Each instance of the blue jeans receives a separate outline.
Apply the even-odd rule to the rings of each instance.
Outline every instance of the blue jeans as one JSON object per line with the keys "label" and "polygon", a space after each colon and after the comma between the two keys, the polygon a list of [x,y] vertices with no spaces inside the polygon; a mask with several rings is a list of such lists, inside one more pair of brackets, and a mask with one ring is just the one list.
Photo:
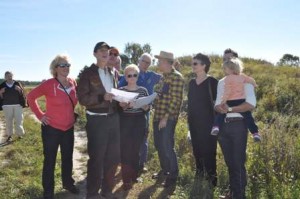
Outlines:
{"label": "blue jeans", "polygon": [[172,120],[168,120],[167,123],[166,127],[159,130],[158,128],[159,122],[160,121],[156,121],[153,123],[154,135],[154,142],[156,149],[158,152],[160,163],[161,168],[164,173],[169,173],[169,177],[172,178],[177,178],[178,174],[178,164],[174,146],[174,139],[175,129],[177,122],[177,121]]}

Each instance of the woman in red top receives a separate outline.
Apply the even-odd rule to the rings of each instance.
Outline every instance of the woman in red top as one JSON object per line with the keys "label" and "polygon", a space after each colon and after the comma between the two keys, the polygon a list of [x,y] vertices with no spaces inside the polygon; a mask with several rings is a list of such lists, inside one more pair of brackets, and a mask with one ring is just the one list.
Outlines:
{"label": "woman in red top", "polygon": [[[42,181],[44,192],[44,198],[54,198],[54,172],[58,148],[60,145],[61,159],[62,180],[63,188],[75,194],[79,193],[78,189],[74,184],[74,180],[72,177],[72,173],[73,165],[72,161],[74,142],[74,125],[75,121],[74,114],[74,107],[77,103],[76,92],[76,81],[68,77],[69,73],[70,65],[68,56],[62,55],[57,55],[51,63],[50,66],[50,70],[53,78],[45,81],[30,92],[27,97],[29,106],[36,116],[42,123],[41,127],[44,155],[44,159]],[[45,96],[46,100],[46,110],[44,111],[38,106],[37,99],[42,96]]]}

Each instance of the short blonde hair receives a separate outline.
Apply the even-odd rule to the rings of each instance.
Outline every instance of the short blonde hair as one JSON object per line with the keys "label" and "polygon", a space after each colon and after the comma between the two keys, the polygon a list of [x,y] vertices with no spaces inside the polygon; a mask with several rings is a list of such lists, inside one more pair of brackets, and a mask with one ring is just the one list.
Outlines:
{"label": "short blonde hair", "polygon": [[225,67],[231,69],[235,75],[236,73],[238,76],[241,72],[242,74],[243,69],[243,65],[242,61],[238,58],[233,57],[231,58],[230,59],[225,61],[222,66],[224,69]]}
{"label": "short blonde hair", "polygon": [[70,63],[70,59],[68,55],[64,54],[60,54],[56,56],[52,61],[50,65],[50,72],[53,77],[57,77],[57,74],[55,69],[59,63],[64,62]]}
{"label": "short blonde hair", "polygon": [[137,65],[133,64],[129,64],[131,65],[126,66],[124,70],[124,74],[127,74],[127,72],[132,70],[138,73],[138,75],[140,71]]}

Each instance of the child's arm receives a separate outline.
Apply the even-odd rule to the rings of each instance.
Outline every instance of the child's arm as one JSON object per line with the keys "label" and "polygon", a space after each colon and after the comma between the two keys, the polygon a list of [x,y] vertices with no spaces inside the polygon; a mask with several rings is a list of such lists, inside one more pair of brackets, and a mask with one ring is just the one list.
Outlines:
{"label": "child's arm", "polygon": [[241,72],[241,76],[245,77],[244,78],[244,83],[248,83],[254,85],[252,86],[257,87],[257,85],[254,79],[255,78],[253,78],[242,73]]}

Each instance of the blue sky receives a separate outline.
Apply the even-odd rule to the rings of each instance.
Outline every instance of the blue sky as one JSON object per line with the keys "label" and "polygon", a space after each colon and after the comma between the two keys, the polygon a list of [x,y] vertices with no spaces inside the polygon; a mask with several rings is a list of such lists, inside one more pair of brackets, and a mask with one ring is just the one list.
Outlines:
{"label": "blue sky", "polygon": [[175,56],[190,55],[200,52],[208,54],[222,54],[223,50],[229,47],[236,50],[242,56],[263,59],[276,63],[286,52],[300,57],[300,2],[295,0],[234,0],[230,1],[216,0],[154,0],[150,1],[142,0],[123,1],[119,0],[110,1],[88,0],[0,0],[0,75],[9,70],[14,73],[15,79],[37,81],[50,78],[49,65],[53,58],[60,53],[68,53],[72,60],[71,77],[76,77],[83,66],[89,65],[95,61],[92,53],[94,45],[99,41],[105,41],[123,51],[126,42],[149,43],[152,47],[152,54],[158,54],[160,50],[173,52]]}

